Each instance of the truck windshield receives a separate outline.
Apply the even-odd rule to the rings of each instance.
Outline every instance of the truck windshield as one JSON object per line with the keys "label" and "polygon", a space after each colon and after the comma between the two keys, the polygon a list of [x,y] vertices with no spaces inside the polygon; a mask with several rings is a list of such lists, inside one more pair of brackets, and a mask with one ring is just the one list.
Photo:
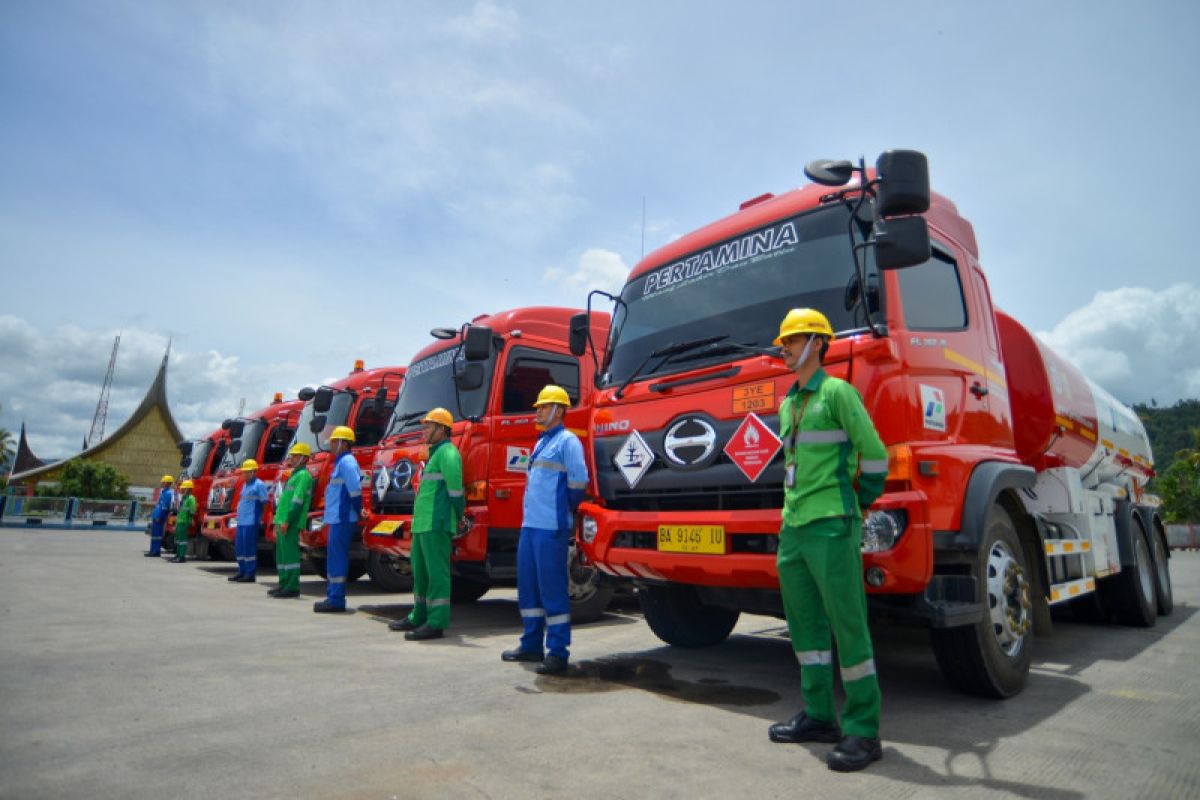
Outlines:
{"label": "truck windshield", "polygon": [[388,436],[419,427],[422,419],[429,410],[439,407],[448,409],[457,421],[461,417],[477,417],[485,414],[495,358],[495,353],[485,361],[479,363],[485,372],[481,387],[468,391],[460,390],[456,401],[453,368],[458,352],[456,345],[411,364],[407,370],[404,383],[387,432]]}
{"label": "truck windshield", "polygon": [[231,448],[223,457],[220,468],[222,470],[237,469],[245,459],[257,459],[257,455],[260,441],[266,428],[266,423],[262,420],[247,420],[240,438],[240,446],[236,451]]}
{"label": "truck windshield", "polygon": [[[848,209],[839,205],[826,207],[749,231],[636,277],[621,292],[628,312],[618,313],[611,334],[605,385],[620,384],[653,352],[668,345],[703,340],[719,335],[729,344],[769,347],[778,331],[778,323],[790,308],[811,307],[827,315],[835,332],[843,333],[865,326],[861,303],[846,309],[847,287],[857,283],[847,232]],[[686,351],[665,360],[652,374],[661,375],[743,357],[734,346],[716,346]],[[872,259],[867,258],[868,286],[879,285]]]}
{"label": "truck windshield", "polygon": [[[354,397],[350,392],[338,391],[333,396],[329,409],[322,414],[316,415],[311,399],[303,408],[296,431],[288,450],[290,452],[291,446],[297,443],[306,443],[314,453],[323,450],[329,450],[329,437],[337,426],[345,425]],[[310,426],[315,415],[323,418],[323,425],[318,433],[313,433]]]}
{"label": "truck windshield", "polygon": [[196,478],[202,476],[205,472],[209,455],[212,449],[212,443],[210,439],[194,440],[190,455],[191,461],[186,468],[181,469],[182,477],[187,478]]}

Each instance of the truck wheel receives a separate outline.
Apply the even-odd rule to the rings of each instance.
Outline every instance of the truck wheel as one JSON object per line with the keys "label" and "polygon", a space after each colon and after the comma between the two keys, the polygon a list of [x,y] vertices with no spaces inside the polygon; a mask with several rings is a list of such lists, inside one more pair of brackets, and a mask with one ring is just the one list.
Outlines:
{"label": "truck wheel", "polygon": [[584,564],[580,558],[573,541],[568,552],[568,591],[572,623],[582,623],[594,621],[601,617],[610,603],[615,592],[615,587],[595,565]]}
{"label": "truck wheel", "polygon": [[223,540],[215,542],[216,552],[220,560],[228,562],[236,561],[236,551],[233,543]]}
{"label": "truck wheel", "polygon": [[366,569],[372,583],[384,591],[396,593],[412,591],[412,573],[410,563],[408,559],[374,551],[369,551],[367,558]]}
{"label": "truck wheel", "polygon": [[174,552],[176,548],[174,536],[174,532],[164,532],[164,533],[161,545],[162,549],[169,552]]}
{"label": "truck wheel", "polygon": [[1169,558],[1162,533],[1156,526],[1149,536],[1151,544],[1151,552],[1154,569],[1154,581],[1158,616],[1163,617],[1167,616],[1173,611],[1173,592],[1169,568]]}
{"label": "truck wheel", "polygon": [[269,551],[259,550],[257,554],[256,568],[275,568],[276,564],[275,559],[275,553],[273,548]]}
{"label": "truck wheel", "polygon": [[491,587],[489,582],[452,575],[451,596],[451,604],[467,604],[475,602],[485,594]]}
{"label": "truck wheel", "polygon": [[1120,573],[1105,581],[1105,590],[1111,593],[1112,604],[1118,623],[1138,627],[1153,627],[1157,618],[1157,605],[1155,591],[1155,570],[1147,537],[1141,522],[1134,516],[1131,533],[1134,564],[1123,567]]}
{"label": "truck wheel", "polygon": [[[366,566],[364,562],[352,558],[349,563],[347,582],[354,582],[364,575],[366,570]],[[310,556],[307,557],[315,573],[323,579],[327,579],[327,559],[323,556]]]}
{"label": "truck wheel", "polygon": [[1026,559],[1010,514],[998,503],[989,511],[974,573],[978,577],[980,600],[984,607],[984,617],[974,625],[931,629],[933,649],[943,675],[952,686],[965,693],[1001,699],[1017,694],[1024,688],[1031,660],[1033,611]]}
{"label": "truck wheel", "polygon": [[670,645],[687,648],[705,647],[718,644],[726,639],[739,618],[739,612],[705,604],[701,602],[693,586],[676,584],[661,586],[639,586],[637,594],[647,623],[659,638]]}

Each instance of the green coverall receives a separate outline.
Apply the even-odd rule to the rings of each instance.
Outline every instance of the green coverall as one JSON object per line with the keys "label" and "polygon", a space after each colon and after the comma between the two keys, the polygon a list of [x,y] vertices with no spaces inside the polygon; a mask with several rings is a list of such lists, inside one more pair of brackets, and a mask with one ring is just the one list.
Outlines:
{"label": "green coverall", "polygon": [[176,557],[182,560],[186,560],[188,548],[188,537],[191,525],[194,518],[196,507],[196,501],[189,489],[189,493],[181,502],[177,515],[174,530],[174,539],[176,547]]}
{"label": "green coverall", "polygon": [[[301,556],[299,543],[300,531],[307,522],[312,495],[313,479],[308,470],[302,467],[294,470],[278,497],[274,522],[276,526],[276,565],[280,591],[298,591],[301,569]],[[286,533],[281,527],[286,523]]]}
{"label": "green coverall", "polygon": [[451,586],[450,561],[453,538],[464,510],[461,455],[448,440],[432,446],[423,471],[414,505],[410,559],[413,576],[414,606],[407,619],[414,626],[424,625],[436,629],[446,629],[449,623]]}
{"label": "green coverall", "polygon": [[868,626],[861,553],[861,515],[881,493],[887,473],[887,453],[855,387],[818,369],[802,389],[793,385],[780,407],[781,432],[790,479],[785,484],[785,502],[777,556],[779,580],[792,644],[801,667],[801,689],[808,717],[836,724],[831,633],[837,642],[840,671],[847,700],[840,716],[843,734],[874,738],[879,735],[880,695]]}

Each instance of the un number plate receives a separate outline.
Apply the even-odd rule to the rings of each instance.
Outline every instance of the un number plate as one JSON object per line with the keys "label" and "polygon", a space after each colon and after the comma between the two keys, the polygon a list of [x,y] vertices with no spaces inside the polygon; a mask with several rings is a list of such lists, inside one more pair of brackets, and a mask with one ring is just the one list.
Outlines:
{"label": "un number plate", "polygon": [[661,552],[695,553],[706,554],[722,554],[726,552],[724,527],[713,525],[659,525],[658,530],[657,550]]}

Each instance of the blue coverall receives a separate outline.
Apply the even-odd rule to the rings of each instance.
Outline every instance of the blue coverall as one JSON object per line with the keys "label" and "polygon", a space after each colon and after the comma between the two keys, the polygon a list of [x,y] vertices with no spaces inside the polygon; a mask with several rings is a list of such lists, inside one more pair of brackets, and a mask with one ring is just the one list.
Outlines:
{"label": "blue coverall", "polygon": [[518,599],[524,630],[520,645],[520,651],[541,654],[543,650],[543,634],[548,654],[567,660],[570,641],[570,612],[567,565],[570,538],[573,533],[573,513],[585,496],[588,474],[582,445],[575,435],[560,424],[541,433],[529,461],[522,525],[518,547]]}
{"label": "blue coverall", "polygon": [[257,544],[263,509],[268,499],[268,489],[265,483],[256,477],[251,483],[242,485],[237,510],[237,525],[235,543],[235,548],[238,565],[238,576],[254,578],[256,574],[257,558]]}
{"label": "blue coverall", "polygon": [[150,549],[151,556],[159,556],[161,552],[161,547],[166,521],[170,513],[174,498],[174,491],[170,488],[163,488],[152,512],[151,520]]}
{"label": "blue coverall", "polygon": [[353,531],[361,515],[362,503],[361,474],[358,464],[352,453],[346,452],[337,460],[325,493],[325,508],[323,520],[329,527],[326,568],[328,581],[326,603],[333,607],[344,608],[346,585],[349,566],[349,550]]}

